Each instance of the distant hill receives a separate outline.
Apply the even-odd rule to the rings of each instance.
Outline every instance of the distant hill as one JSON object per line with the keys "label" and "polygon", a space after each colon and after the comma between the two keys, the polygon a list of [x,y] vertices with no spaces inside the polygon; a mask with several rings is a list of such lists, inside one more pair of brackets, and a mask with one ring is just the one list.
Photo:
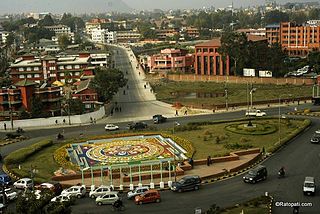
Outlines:
{"label": "distant hill", "polygon": [[107,0],[107,9],[106,7],[107,12],[128,12],[132,11],[132,8],[131,8],[125,3],[121,0]]}

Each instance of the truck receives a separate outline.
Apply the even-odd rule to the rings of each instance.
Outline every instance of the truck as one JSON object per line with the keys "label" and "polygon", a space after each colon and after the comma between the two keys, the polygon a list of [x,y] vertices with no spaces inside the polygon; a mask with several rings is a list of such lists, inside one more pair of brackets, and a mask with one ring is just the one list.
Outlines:
{"label": "truck", "polygon": [[251,110],[247,110],[245,114],[245,116],[252,116],[259,117],[266,116],[266,112],[260,111],[262,110],[253,109]]}

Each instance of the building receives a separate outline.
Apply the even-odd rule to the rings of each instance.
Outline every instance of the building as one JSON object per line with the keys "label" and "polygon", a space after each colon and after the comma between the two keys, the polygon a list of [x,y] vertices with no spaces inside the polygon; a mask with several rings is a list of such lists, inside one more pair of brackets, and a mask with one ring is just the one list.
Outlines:
{"label": "building", "polygon": [[266,33],[269,44],[271,45],[278,42],[281,46],[284,51],[290,56],[298,56],[303,57],[307,55],[312,51],[320,51],[320,23],[316,20],[309,20],[306,24],[300,25],[294,23],[288,22],[283,22],[278,25],[266,26]]}
{"label": "building", "polygon": [[154,55],[148,58],[148,68],[149,66],[151,72],[168,71],[179,71],[184,73],[186,72],[190,72],[192,69],[194,61],[193,59],[193,55],[187,53],[187,50],[179,49],[163,49],[165,50],[161,50],[160,54]]}
{"label": "building", "polygon": [[92,34],[92,30],[97,29],[97,30],[106,29],[111,22],[111,19],[106,19],[94,18],[96,19],[91,19],[91,20],[85,23],[86,33],[86,34],[90,35]]}
{"label": "building", "polygon": [[47,112],[47,114],[52,116],[60,114],[60,103],[62,99],[60,87],[52,86],[47,83],[44,83],[40,85],[32,81],[25,79],[16,83],[12,86],[8,88],[4,88],[0,89],[0,119],[9,119],[11,110],[13,115],[13,117],[18,119],[21,112],[24,111],[31,112],[32,104],[32,97],[38,97],[41,101],[43,105],[43,112]]}
{"label": "building", "polygon": [[197,28],[189,27],[182,27],[180,31],[181,36],[188,37],[192,39],[195,39],[200,37],[200,34],[198,29]]}
{"label": "building", "polygon": [[98,102],[98,95],[96,91],[90,87],[91,78],[89,79],[88,79],[81,81],[75,83],[76,87],[76,89],[72,95],[72,98],[75,99],[80,99],[82,103],[84,103],[86,111],[91,111],[95,109],[96,107],[101,105],[103,103]]}
{"label": "building", "polygon": [[174,29],[163,29],[159,30],[156,30],[157,38],[160,40],[165,40],[169,37],[170,38],[174,37],[174,36],[179,34],[178,30]]}
{"label": "building", "polygon": [[195,46],[195,55],[194,53],[195,61],[194,65],[195,73],[195,74],[200,75],[230,75],[229,60],[228,56],[225,62],[224,62],[220,53],[218,53],[218,49],[221,45],[220,38],[216,38],[207,42],[199,44]]}
{"label": "building", "polygon": [[120,43],[134,42],[133,43],[140,41],[141,37],[142,37],[140,33],[137,31],[134,30],[130,31],[117,31],[117,42]]}
{"label": "building", "polygon": [[267,25],[266,28],[266,37],[269,44],[269,45],[277,43],[280,43],[280,24],[273,24],[271,25]]}
{"label": "building", "polygon": [[106,29],[93,29],[92,32],[92,41],[95,43],[110,44],[117,43],[117,32],[110,32]]}
{"label": "building", "polygon": [[57,44],[58,44],[58,40],[59,36],[63,35],[67,35],[73,44],[75,43],[75,35],[72,31],[71,33],[71,28],[65,25],[55,25],[51,26],[46,26],[43,28],[45,28],[49,30],[54,32],[56,36],[52,37],[52,41],[53,41]]}
{"label": "building", "polygon": [[262,28],[254,29],[251,28],[247,29],[238,29],[237,32],[240,33],[245,33],[247,35],[253,35],[257,36],[266,37],[266,28]]}

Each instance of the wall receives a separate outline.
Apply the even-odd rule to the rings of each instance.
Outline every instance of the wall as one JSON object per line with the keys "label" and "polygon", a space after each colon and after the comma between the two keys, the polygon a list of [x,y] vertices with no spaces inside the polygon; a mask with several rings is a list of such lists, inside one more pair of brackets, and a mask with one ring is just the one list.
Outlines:
{"label": "wall", "polygon": [[247,82],[252,83],[250,82],[257,84],[275,84],[280,85],[287,84],[302,85],[304,84],[309,85],[313,85],[315,81],[315,80],[308,78],[266,78],[254,77],[222,76],[218,76],[198,75],[190,74],[186,75],[178,74],[169,74],[165,75],[161,75],[161,77],[165,77],[169,79],[169,80],[178,81],[207,81],[212,82],[223,83],[226,81],[229,83],[231,83],[246,84]]}
{"label": "wall", "polygon": [[[24,128],[29,127],[43,127],[56,125],[56,120],[58,121],[58,125],[62,125],[63,123],[64,118],[65,120],[65,125],[69,125],[69,117],[67,116],[59,116],[57,117],[41,118],[22,120],[15,120],[13,121],[13,125],[15,129],[18,127]],[[105,108],[103,105],[98,111],[92,112],[86,114],[80,115],[76,115],[70,116],[70,120],[71,124],[78,124],[89,123],[91,122],[90,118],[96,119],[97,120],[103,118],[105,115]],[[3,129],[4,125],[2,124],[6,123],[8,129],[10,129],[11,125],[10,121],[1,121],[0,124],[0,128]]]}

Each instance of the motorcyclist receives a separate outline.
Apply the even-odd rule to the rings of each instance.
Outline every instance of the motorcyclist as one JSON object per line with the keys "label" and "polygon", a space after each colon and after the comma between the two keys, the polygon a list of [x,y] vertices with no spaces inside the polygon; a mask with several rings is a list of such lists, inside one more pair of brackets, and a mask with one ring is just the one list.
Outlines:
{"label": "motorcyclist", "polygon": [[60,133],[58,133],[57,138],[58,139],[63,139],[65,137]]}
{"label": "motorcyclist", "polygon": [[116,209],[121,209],[119,208],[123,207],[123,203],[121,199],[119,199],[113,203],[112,206]]}
{"label": "motorcyclist", "polygon": [[284,167],[281,167],[278,173],[279,173],[279,176],[285,176],[285,171]]}

